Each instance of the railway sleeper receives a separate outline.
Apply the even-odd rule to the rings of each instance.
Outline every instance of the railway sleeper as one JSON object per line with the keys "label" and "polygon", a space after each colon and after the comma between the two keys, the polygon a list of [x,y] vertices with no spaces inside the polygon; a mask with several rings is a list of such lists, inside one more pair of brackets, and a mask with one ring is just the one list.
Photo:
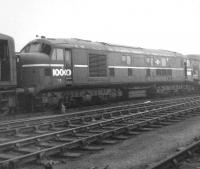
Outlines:
{"label": "railway sleeper", "polygon": [[77,151],[73,152],[72,150],[70,150],[66,152],[62,152],[58,154],[62,157],[73,158],[78,158],[82,156],[83,154],[84,153],[75,152]]}
{"label": "railway sleeper", "polygon": [[10,140],[10,139],[2,137],[0,137],[0,144],[2,142],[6,142]]}
{"label": "railway sleeper", "polygon": [[7,153],[0,153],[0,159],[6,160],[13,159],[17,157],[17,155],[9,153],[5,152]]}
{"label": "railway sleeper", "polygon": [[69,126],[67,127],[73,128],[80,127],[80,125],[76,124],[69,124]]}
{"label": "railway sleeper", "polygon": [[88,137],[92,135],[91,133],[77,133],[72,136],[76,137]]}
{"label": "railway sleeper", "polygon": [[159,124],[149,124],[149,127],[152,128],[160,128],[164,126],[160,124]]}
{"label": "railway sleeper", "polygon": [[140,134],[141,133],[135,130],[127,129],[127,131],[125,133],[126,135],[135,136]]}
{"label": "railway sleeper", "polygon": [[180,120],[180,121],[184,120],[189,117],[191,117],[191,115],[186,115],[188,116],[181,115],[183,116],[178,116],[173,119],[176,120]]}
{"label": "railway sleeper", "polygon": [[18,133],[14,136],[21,138],[25,138],[30,136],[27,134],[22,133]]}
{"label": "railway sleeper", "polygon": [[80,148],[80,150],[89,151],[99,151],[104,149],[105,148],[95,145],[97,146],[93,145],[94,146],[90,145],[86,145],[88,146],[84,146]]}
{"label": "railway sleeper", "polygon": [[61,144],[57,142],[40,142],[39,145],[40,147],[49,148],[56,146],[59,146]]}
{"label": "railway sleeper", "polygon": [[113,145],[118,143],[119,141],[115,139],[116,140],[114,140],[110,138],[111,139],[108,138],[100,141],[98,142],[104,145]]}
{"label": "railway sleeper", "polygon": [[32,148],[30,147],[21,147],[15,150],[15,151],[19,153],[25,154],[26,153],[33,153],[37,151],[37,149],[41,149],[37,147],[38,148],[34,147]]}
{"label": "railway sleeper", "polygon": [[180,122],[182,120],[180,119],[167,119],[164,121],[173,123],[176,122]]}
{"label": "railway sleeper", "polygon": [[[122,127],[127,125],[128,123],[119,123],[118,125],[117,123],[113,125],[117,127]],[[129,123],[129,124],[133,124],[131,123]]]}
{"label": "railway sleeper", "polygon": [[48,132],[47,130],[38,130],[40,129],[34,131],[36,132],[33,133],[38,134],[44,134]]}
{"label": "railway sleeper", "polygon": [[112,139],[121,140],[125,140],[129,138],[128,136],[124,135],[118,135],[111,137]]}
{"label": "railway sleeper", "polygon": [[102,133],[102,132],[106,130],[98,129],[94,130],[96,129],[91,129],[93,130],[89,130],[88,132],[94,134]]}
{"label": "railway sleeper", "polygon": [[147,127],[143,127],[136,129],[135,130],[139,132],[145,132],[152,131],[154,129],[151,127],[145,126]]}
{"label": "railway sleeper", "polygon": [[51,130],[55,131],[59,131],[64,130],[67,128],[61,127],[55,127],[55,126],[51,128]]}
{"label": "railway sleeper", "polygon": [[65,142],[71,142],[75,140],[74,138],[65,137],[61,137],[56,140],[58,141],[67,143]]}
{"label": "railway sleeper", "polygon": [[117,128],[116,126],[105,126],[101,128],[104,130],[113,130]]}

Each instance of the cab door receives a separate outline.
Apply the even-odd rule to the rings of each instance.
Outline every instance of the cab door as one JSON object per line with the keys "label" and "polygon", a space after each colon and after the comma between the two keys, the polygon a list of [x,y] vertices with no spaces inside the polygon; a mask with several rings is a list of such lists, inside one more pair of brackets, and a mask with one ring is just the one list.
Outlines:
{"label": "cab door", "polygon": [[64,84],[69,83],[72,81],[72,71],[71,54],[71,50],[63,48],[55,48],[54,47],[53,52],[51,59],[52,59],[51,62],[52,72],[53,76],[57,82],[58,83]]}
{"label": "cab door", "polygon": [[67,76],[66,77],[67,80],[72,80],[72,53],[70,49],[65,48],[64,51],[64,66],[66,73]]}

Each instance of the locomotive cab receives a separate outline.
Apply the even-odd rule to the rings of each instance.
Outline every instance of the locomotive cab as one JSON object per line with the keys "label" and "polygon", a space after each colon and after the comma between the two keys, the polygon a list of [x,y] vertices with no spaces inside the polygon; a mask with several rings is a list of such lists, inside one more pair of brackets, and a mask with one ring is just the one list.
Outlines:
{"label": "locomotive cab", "polygon": [[58,47],[54,47],[52,53],[52,54],[50,58],[51,59],[52,75],[53,84],[57,84],[61,86],[64,85],[70,85],[72,81],[72,59],[71,50],[66,48]]}
{"label": "locomotive cab", "polygon": [[[55,95],[53,91],[54,91],[61,90],[67,86],[72,84],[72,60],[71,49],[61,45],[52,44],[46,39],[37,39],[30,42],[21,50],[17,67],[18,67],[18,81],[19,87],[24,88],[25,93],[34,95],[42,93],[40,97],[43,103],[47,102],[51,102],[58,103],[58,101],[61,96]],[[53,92],[47,92],[48,94],[43,93],[47,91],[51,91]]]}
{"label": "locomotive cab", "polygon": [[[71,50],[65,48],[53,46],[52,45],[45,42],[46,41],[42,39],[40,40],[36,40],[32,42],[31,42],[22,49],[20,56],[19,67],[20,71],[18,71],[20,74],[18,79],[21,86],[26,86],[27,88],[32,87],[36,89],[36,93],[38,91],[46,90],[50,90],[53,88],[64,86],[71,83],[72,76],[71,61]],[[29,75],[32,74],[32,76]]]}

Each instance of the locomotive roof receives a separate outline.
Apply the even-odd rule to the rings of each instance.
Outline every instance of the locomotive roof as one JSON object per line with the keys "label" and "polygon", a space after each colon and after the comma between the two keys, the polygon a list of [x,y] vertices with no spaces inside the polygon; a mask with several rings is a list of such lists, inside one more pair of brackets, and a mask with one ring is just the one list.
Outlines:
{"label": "locomotive roof", "polygon": [[157,49],[148,49],[137,47],[125,46],[112,44],[101,42],[94,42],[87,40],[78,39],[74,38],[68,39],[61,39],[44,38],[40,39],[37,39],[31,42],[38,41],[45,41],[55,46],[62,46],[68,48],[77,48],[88,49],[99,50],[117,52],[127,53],[142,54],[152,55],[165,56],[169,56],[174,57],[178,56],[180,57],[184,57],[183,55],[179,53],[166,50]]}
{"label": "locomotive roof", "polygon": [[3,34],[0,33],[0,39],[9,40],[13,41],[14,39],[10,36]]}
{"label": "locomotive roof", "polygon": [[200,60],[200,54],[190,54],[186,56],[190,59],[199,60]]}

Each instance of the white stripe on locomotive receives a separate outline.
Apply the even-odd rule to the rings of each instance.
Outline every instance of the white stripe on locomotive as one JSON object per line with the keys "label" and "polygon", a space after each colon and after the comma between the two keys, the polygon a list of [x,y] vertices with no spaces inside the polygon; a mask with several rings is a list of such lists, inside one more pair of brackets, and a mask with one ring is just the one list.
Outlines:
{"label": "white stripe on locomotive", "polygon": [[[112,68],[123,69],[127,68],[136,69],[164,69],[179,70],[184,70],[184,68],[179,68],[163,67],[142,67],[126,66],[108,66],[108,68]],[[22,67],[64,67],[64,65],[62,64],[24,64],[26,65],[22,65]],[[79,68],[88,68],[88,65],[74,65],[74,67]],[[189,70],[193,70],[190,68],[186,69]]]}

